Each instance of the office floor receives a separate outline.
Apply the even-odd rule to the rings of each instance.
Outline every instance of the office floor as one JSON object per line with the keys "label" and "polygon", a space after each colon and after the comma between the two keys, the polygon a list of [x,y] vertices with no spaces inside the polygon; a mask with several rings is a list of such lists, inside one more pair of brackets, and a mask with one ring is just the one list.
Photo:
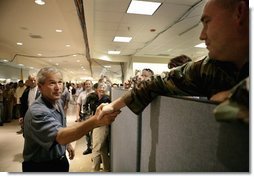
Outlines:
{"label": "office floor", "polygon": [[[19,120],[14,120],[10,123],[5,123],[4,126],[0,126],[0,172],[22,172],[22,169],[21,164],[23,160],[22,156],[23,146],[24,140],[22,134],[18,134],[16,133],[20,128],[18,121]],[[92,167],[91,158],[91,154],[85,155],[81,154],[86,149],[85,139],[83,136],[82,138],[77,141],[73,142],[72,144],[75,150],[75,157],[73,160],[69,161],[70,163],[70,172],[91,172],[91,165]],[[70,104],[69,107],[67,114],[67,125],[69,126],[74,124],[78,124],[75,121],[76,117],[75,116],[76,109],[76,105]]]}

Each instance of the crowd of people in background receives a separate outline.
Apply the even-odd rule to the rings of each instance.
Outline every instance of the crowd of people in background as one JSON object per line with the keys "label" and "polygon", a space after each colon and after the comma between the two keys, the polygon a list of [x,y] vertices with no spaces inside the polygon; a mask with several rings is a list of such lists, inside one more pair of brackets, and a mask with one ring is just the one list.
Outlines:
{"label": "crowd of people in background", "polygon": [[19,80],[18,82],[11,82],[4,85],[5,84],[0,84],[0,126],[3,126],[5,122],[6,123],[10,123],[13,119],[18,119],[20,118],[21,110],[21,103],[20,99],[23,93],[27,86],[26,83],[23,82],[23,80]]}
{"label": "crowd of people in background", "polygon": [[[65,116],[67,115],[67,111],[70,104],[74,105],[77,114],[75,122],[80,123],[88,119],[95,114],[96,108],[103,103],[111,103],[111,97],[110,97],[112,88],[116,88],[129,90],[136,84],[144,80],[149,80],[154,74],[152,70],[148,68],[146,68],[140,71],[136,71],[136,75],[127,80],[123,83],[112,83],[110,79],[106,76],[102,76],[96,83],[90,80],[86,80],[85,82],[76,83],[66,82],[63,85],[63,90],[61,96],[61,104],[63,108]],[[25,82],[22,79],[17,82],[12,82],[5,84],[0,84],[0,125],[2,126],[6,123],[10,122],[14,119],[18,119],[20,129],[15,133],[24,135],[24,118],[27,111],[34,101],[41,96],[40,91],[37,86],[38,82],[35,74],[30,74]],[[110,171],[109,134],[110,128],[108,124],[94,129],[85,135],[86,146],[84,149],[83,155],[91,154],[92,169],[94,172],[103,170],[104,171]],[[103,169],[99,168],[101,163],[103,164]]]}
{"label": "crowd of people in background", "polygon": [[[102,76],[96,83],[91,80],[86,80],[85,82],[75,83],[67,82],[63,84],[63,90],[61,96],[61,100],[62,108],[66,117],[69,104],[73,104],[76,109],[76,118],[75,122],[78,123],[85,121],[94,115],[97,107],[101,104],[111,102],[111,97],[110,97],[112,89],[119,88],[117,89],[131,90],[136,87],[137,88],[141,85],[154,79],[156,76],[151,68],[144,68],[144,69],[136,71],[134,76],[120,84],[111,82],[107,76]],[[4,123],[9,123],[14,119],[18,119],[21,126],[21,129],[16,133],[23,134],[24,130],[23,120],[28,107],[41,95],[37,87],[37,78],[33,75],[29,75],[27,81],[20,80],[16,83],[12,82],[4,85],[0,83],[0,124],[2,127]],[[100,127],[92,129],[92,130],[85,134],[86,147],[84,149],[83,155],[91,154],[92,169],[94,172],[99,171],[110,171],[109,135],[110,127],[108,124]],[[185,55],[180,55],[169,60],[168,67],[170,71],[175,68],[186,64],[193,61],[191,58]],[[101,163],[103,164],[103,169],[99,168]],[[161,75],[163,75],[162,71]]]}
{"label": "crowd of people in background", "polygon": [[[6,123],[10,123],[12,120],[19,119],[19,118],[25,116],[23,115],[22,114],[22,108],[21,99],[22,95],[25,91],[26,90],[28,91],[30,87],[31,88],[30,84],[34,81],[31,79],[29,79],[30,75],[27,80],[23,81],[24,80],[20,80],[16,82],[2,83],[0,83],[0,126],[2,126]],[[83,85],[83,83],[76,83],[66,82],[65,85],[63,95],[62,94],[63,106],[66,114],[66,112],[68,108],[69,103],[73,104],[77,104],[78,98],[81,92],[85,89]],[[123,85],[127,88],[128,87],[124,84],[119,83],[114,83],[112,84],[109,79],[106,76],[101,79],[102,80],[104,79],[108,86],[106,92],[109,93],[110,86],[115,87],[124,88]],[[21,129],[18,133],[22,133]],[[36,82],[35,85],[36,87]]]}

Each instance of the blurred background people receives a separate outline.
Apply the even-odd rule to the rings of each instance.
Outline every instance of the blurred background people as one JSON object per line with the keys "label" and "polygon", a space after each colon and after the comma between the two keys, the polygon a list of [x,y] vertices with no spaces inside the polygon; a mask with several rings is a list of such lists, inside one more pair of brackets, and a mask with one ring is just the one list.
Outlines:
{"label": "blurred background people", "polygon": [[[102,162],[103,166],[103,171],[109,171],[110,169],[110,162],[108,154],[109,150],[108,151],[109,142],[108,138],[109,132],[109,126],[106,125],[93,129],[92,136],[93,143],[92,154],[92,168],[93,172],[100,171],[100,165]],[[96,89],[95,87],[95,92],[88,95],[87,98],[85,105],[84,105],[86,110],[91,109],[92,113],[94,114],[98,106],[102,104],[103,103],[110,103],[111,101],[109,95],[105,94],[106,92],[107,85],[103,82],[98,82]]]}

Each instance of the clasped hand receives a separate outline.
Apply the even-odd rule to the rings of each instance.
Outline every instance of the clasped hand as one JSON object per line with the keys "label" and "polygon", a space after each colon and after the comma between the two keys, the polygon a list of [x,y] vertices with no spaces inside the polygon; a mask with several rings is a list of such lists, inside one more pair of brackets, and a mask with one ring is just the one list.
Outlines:
{"label": "clasped hand", "polygon": [[108,124],[107,125],[112,123],[115,119],[117,115],[122,111],[118,110],[114,110],[112,106],[110,104],[106,103],[102,103],[99,107],[97,107],[95,116],[97,119],[99,121],[104,124]]}

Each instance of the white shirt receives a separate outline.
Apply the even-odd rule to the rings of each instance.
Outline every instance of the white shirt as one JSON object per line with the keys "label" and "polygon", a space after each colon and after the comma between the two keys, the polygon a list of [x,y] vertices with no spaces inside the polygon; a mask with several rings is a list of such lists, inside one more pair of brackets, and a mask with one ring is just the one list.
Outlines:
{"label": "white shirt", "polygon": [[33,88],[30,88],[28,98],[28,106],[30,106],[35,100],[38,87],[37,86]]}
{"label": "white shirt", "polygon": [[21,104],[20,100],[20,96],[21,97],[23,93],[26,88],[26,86],[22,86],[24,87],[17,87],[16,92],[15,90],[15,95],[13,96],[15,96],[17,100],[17,104]]}

